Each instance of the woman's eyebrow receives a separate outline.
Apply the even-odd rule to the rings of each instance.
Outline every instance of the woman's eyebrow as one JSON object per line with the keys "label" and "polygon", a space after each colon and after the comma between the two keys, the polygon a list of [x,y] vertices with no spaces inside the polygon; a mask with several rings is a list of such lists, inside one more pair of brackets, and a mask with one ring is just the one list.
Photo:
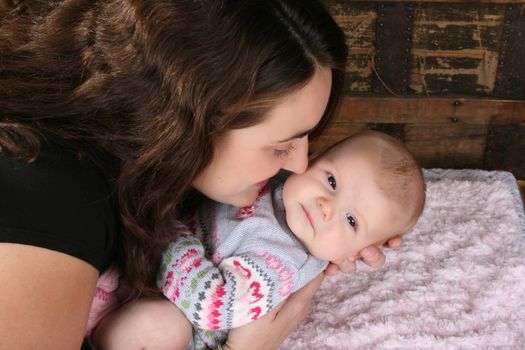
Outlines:
{"label": "woman's eyebrow", "polygon": [[283,143],[288,142],[294,139],[301,138],[309,134],[315,127],[313,128],[308,130],[294,135],[289,138],[275,142],[276,143]]}

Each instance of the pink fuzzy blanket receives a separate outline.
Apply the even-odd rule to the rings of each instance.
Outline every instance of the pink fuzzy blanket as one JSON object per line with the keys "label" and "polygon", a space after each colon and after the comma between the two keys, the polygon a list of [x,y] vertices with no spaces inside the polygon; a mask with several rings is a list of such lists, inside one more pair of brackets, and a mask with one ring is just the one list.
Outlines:
{"label": "pink fuzzy blanket", "polygon": [[326,278],[316,295],[309,315],[281,346],[281,350],[304,349],[525,349],[525,216],[515,179],[510,173],[472,170],[446,170],[435,169],[425,171],[427,186],[427,203],[423,214],[415,228],[405,236],[402,247],[397,251],[387,250],[387,263],[382,269],[375,271],[361,264],[353,275],[339,275]]}

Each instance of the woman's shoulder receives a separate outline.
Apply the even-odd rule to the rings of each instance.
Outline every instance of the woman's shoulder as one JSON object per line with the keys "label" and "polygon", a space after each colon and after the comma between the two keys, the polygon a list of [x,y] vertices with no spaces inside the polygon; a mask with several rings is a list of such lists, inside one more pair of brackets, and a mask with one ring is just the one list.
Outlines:
{"label": "woman's shoulder", "polygon": [[112,196],[111,185],[101,168],[88,159],[79,157],[75,152],[59,147],[47,145],[36,160],[30,163],[24,160],[0,153],[0,230],[0,241],[41,246],[73,255],[86,261],[101,270],[106,266],[118,229],[117,213]]}

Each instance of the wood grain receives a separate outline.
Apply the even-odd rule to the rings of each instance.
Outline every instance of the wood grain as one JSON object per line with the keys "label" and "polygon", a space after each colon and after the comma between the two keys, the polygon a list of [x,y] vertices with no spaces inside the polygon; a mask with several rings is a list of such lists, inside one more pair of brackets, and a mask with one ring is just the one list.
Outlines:
{"label": "wood grain", "polygon": [[431,98],[419,97],[396,97],[374,96],[347,96],[343,99],[340,111],[336,118],[339,123],[423,123],[433,124],[454,123],[483,124],[502,124],[525,123],[525,101],[517,100],[504,100],[461,97],[435,97]]}

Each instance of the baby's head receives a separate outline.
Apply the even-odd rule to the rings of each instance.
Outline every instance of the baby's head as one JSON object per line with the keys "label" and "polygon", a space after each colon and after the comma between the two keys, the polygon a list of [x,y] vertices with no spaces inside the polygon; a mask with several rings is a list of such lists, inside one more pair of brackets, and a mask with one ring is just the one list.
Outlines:
{"label": "baby's head", "polygon": [[400,141],[383,133],[371,131],[364,131],[337,144],[312,162],[305,173],[291,175],[284,184],[283,196],[287,222],[291,230],[314,256],[340,264],[345,259],[358,259],[360,250],[371,245],[381,245],[394,236],[404,234],[414,226],[422,212],[425,200],[425,187],[421,170],[416,161]]}

